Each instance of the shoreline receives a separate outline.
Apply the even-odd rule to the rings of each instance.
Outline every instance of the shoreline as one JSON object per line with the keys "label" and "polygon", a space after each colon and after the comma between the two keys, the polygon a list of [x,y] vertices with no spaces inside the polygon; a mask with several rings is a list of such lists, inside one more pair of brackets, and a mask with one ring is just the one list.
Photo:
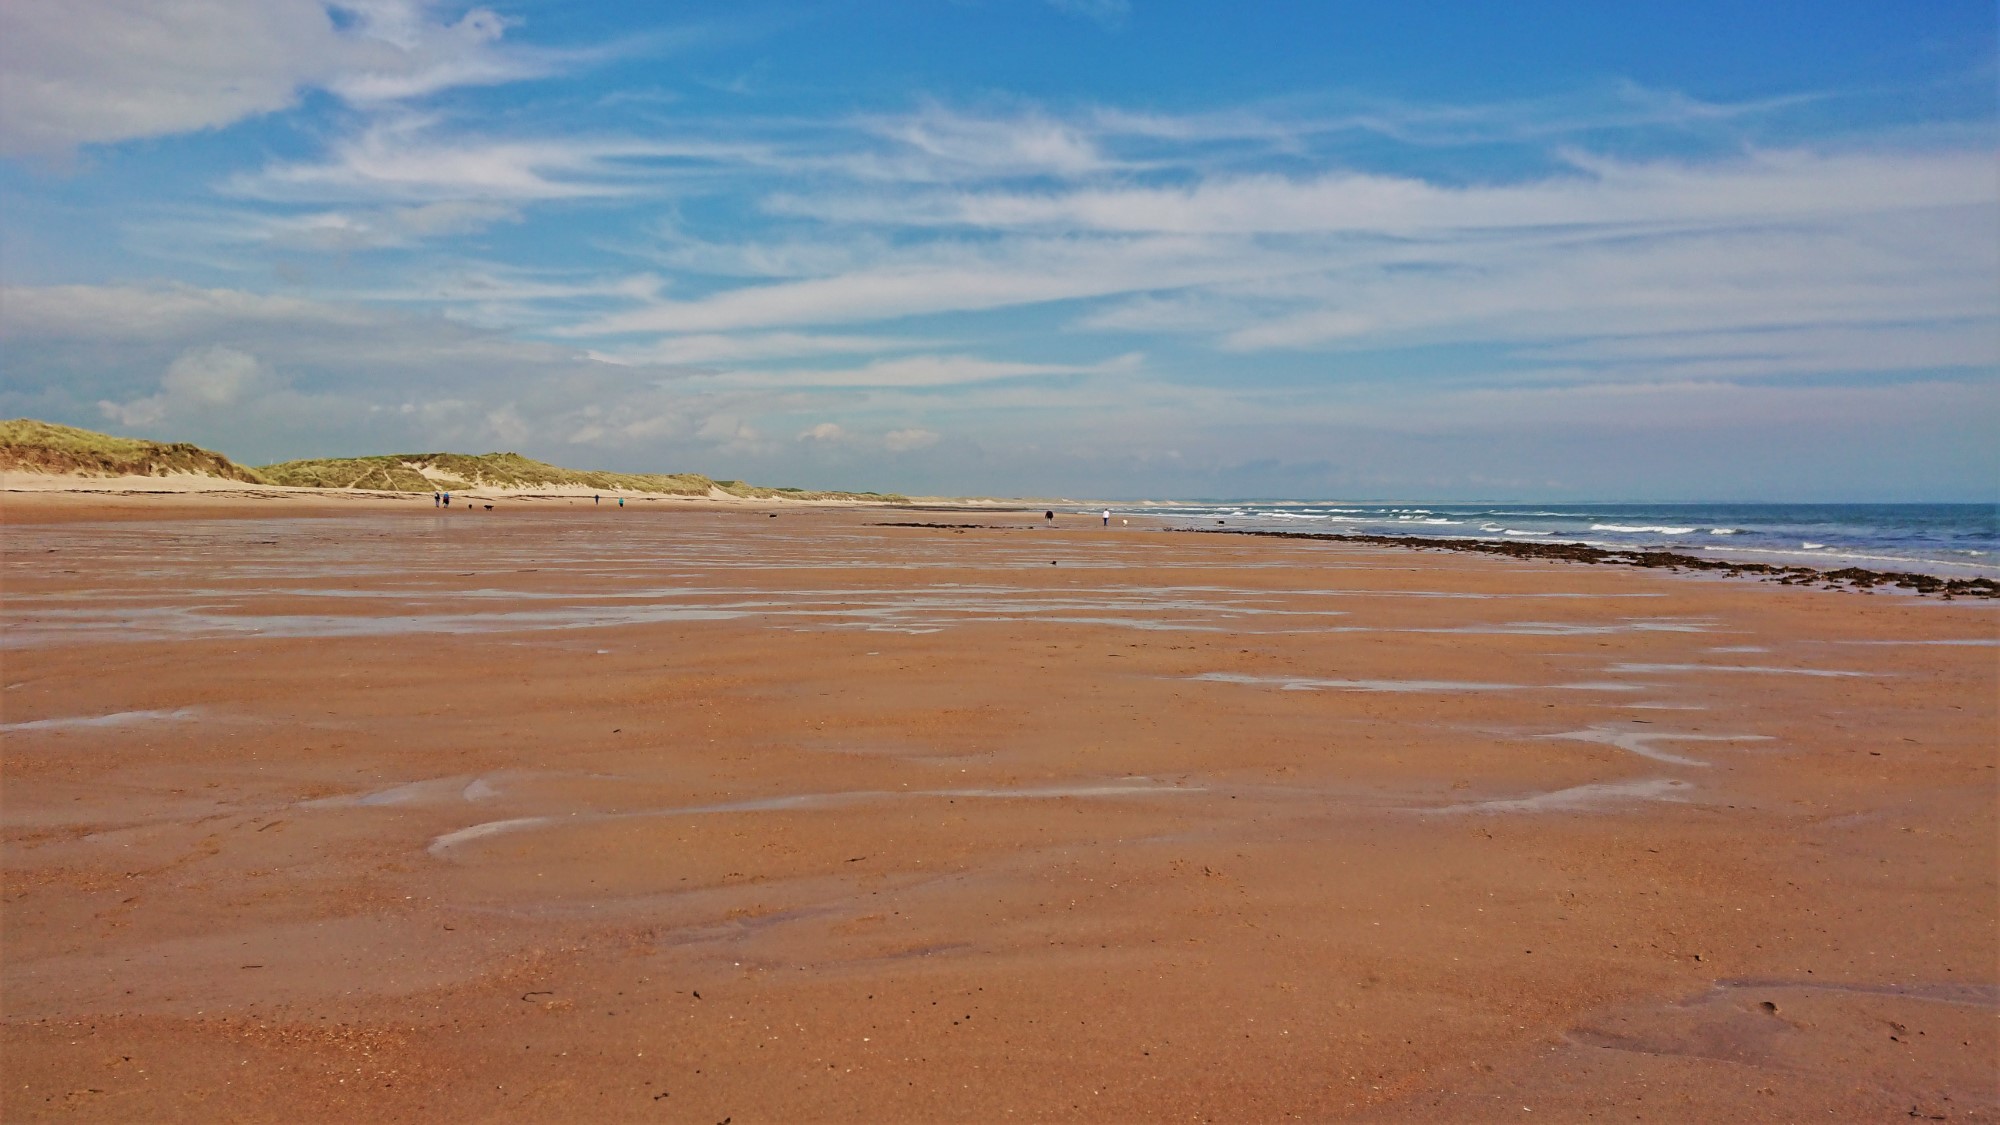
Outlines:
{"label": "shoreline", "polygon": [[1360,542],[1422,550],[1444,550],[1522,558],[1552,559],[1594,565],[1604,564],[1656,569],[1720,572],[1724,577],[1756,576],[1785,585],[1810,585],[1866,591],[1882,585],[1920,595],[1938,594],[1944,597],[2000,598],[2000,582],[1990,578],[1950,578],[1904,571],[1882,571],[1853,567],[1825,570],[1805,567],[1705,558],[1658,548],[1605,548],[1579,543],[1501,541],[1434,537],[1325,533],[1296,533],[1256,529],[1174,528],[1174,532],[1250,536],[1337,542]]}
{"label": "shoreline", "polygon": [[[104,478],[12,472],[0,474],[0,525],[103,519],[129,520],[196,509],[216,519],[282,515],[265,506],[280,503],[299,516],[375,511],[423,511],[424,493],[250,484],[193,474]],[[1414,550],[1439,550],[1657,570],[1705,572],[1732,578],[1752,577],[1784,585],[1871,591],[1878,587],[1946,598],[2000,599],[2000,579],[1952,577],[1916,571],[1853,567],[1827,568],[1705,557],[1661,547],[1614,547],[1568,542],[1174,526],[1126,501],[1122,506],[1150,530],[1372,544]],[[501,504],[578,505],[599,496],[632,504],[696,511],[840,510],[877,509],[887,512],[1015,515],[1050,509],[1086,520],[1101,507],[1097,502],[965,497],[847,498],[744,497],[713,490],[707,496],[561,487],[477,488],[453,493],[459,511],[484,513]],[[898,521],[877,525],[962,530],[988,525]],[[1173,506],[1164,500],[1138,506]]]}
{"label": "shoreline", "polygon": [[[1580,543],[1528,542],[1362,534],[1289,532],[1257,529],[1179,527],[1160,525],[1145,529],[1176,534],[1208,534],[1385,546],[1409,550],[1439,550],[1529,559],[1543,559],[1593,565],[1620,565],[1654,570],[1717,572],[1728,578],[1754,576],[1783,585],[1867,591],[1882,587],[1944,597],[2000,598],[2000,582],[1987,578],[1963,579],[1900,571],[1881,571],[1852,567],[1829,570],[1704,558],[1657,548],[1602,548]],[[884,521],[875,526],[949,530],[1019,530],[1005,525],[944,523],[915,521]],[[918,511],[968,511],[972,509],[922,508]]]}

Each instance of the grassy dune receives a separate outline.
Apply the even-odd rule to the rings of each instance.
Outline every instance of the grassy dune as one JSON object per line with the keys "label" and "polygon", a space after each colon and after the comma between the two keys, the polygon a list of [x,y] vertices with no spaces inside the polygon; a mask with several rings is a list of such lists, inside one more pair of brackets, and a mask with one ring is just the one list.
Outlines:
{"label": "grassy dune", "polygon": [[686,496],[708,496],[713,490],[744,498],[859,499],[896,502],[904,498],[873,493],[832,492],[755,486],[732,480],[716,480],[700,474],[636,474],[564,468],[511,453],[468,454],[420,453],[369,457],[294,461],[261,467],[258,471],[271,483],[299,486],[426,492],[437,489],[456,490],[483,488],[520,490],[541,487],[567,487]]}
{"label": "grassy dune", "polygon": [[164,443],[120,437],[31,419],[0,420],[0,470],[101,477],[194,474],[252,483],[264,483],[257,471],[237,464],[221,454],[187,443]]}
{"label": "grassy dune", "polygon": [[121,437],[27,419],[0,422],[0,470],[91,476],[197,474],[252,483],[304,487],[424,493],[439,490],[463,491],[477,488],[527,490],[543,487],[566,487],[675,496],[709,496],[713,491],[748,499],[842,499],[902,503],[904,496],[764,487],[694,474],[633,474],[563,468],[511,453],[468,454],[430,453],[287,461],[254,469],[238,465],[220,454],[185,443],[165,444]]}
{"label": "grassy dune", "polygon": [[673,495],[706,495],[714,481],[695,474],[630,474],[568,469],[510,453],[475,455],[447,453],[413,453],[367,457],[291,461],[262,467],[259,471],[272,483],[297,486],[427,492],[436,489],[500,488],[513,489],[568,486],[607,490],[624,490]]}

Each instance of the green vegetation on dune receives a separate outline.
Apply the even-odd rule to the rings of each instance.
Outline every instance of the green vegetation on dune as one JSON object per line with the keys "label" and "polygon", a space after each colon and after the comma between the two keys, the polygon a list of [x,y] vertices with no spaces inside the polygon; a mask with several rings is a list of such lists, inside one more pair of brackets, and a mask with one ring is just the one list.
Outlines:
{"label": "green vegetation on dune", "polygon": [[463,491],[477,488],[527,490],[542,487],[567,487],[673,496],[707,496],[713,491],[748,499],[845,499],[898,503],[906,498],[893,495],[761,487],[731,480],[719,482],[701,474],[637,474],[568,469],[511,453],[474,455],[450,453],[395,454],[363,457],[297,460],[251,469],[234,463],[224,456],[186,443],[168,444],[120,437],[28,419],[0,422],[0,469],[86,476],[193,474],[281,486],[422,493],[438,490]]}
{"label": "green vegetation on dune", "polygon": [[525,490],[541,487],[569,487],[675,496],[706,496],[715,490],[741,498],[848,499],[901,502],[904,497],[870,493],[832,492],[754,486],[737,481],[718,481],[699,474],[637,474],[563,468],[509,452],[478,455],[447,453],[394,454],[370,457],[295,461],[261,467],[258,471],[271,483],[322,488],[364,488],[397,491],[465,490],[479,488]]}
{"label": "green vegetation on dune", "polygon": [[88,476],[163,476],[173,474],[194,474],[251,483],[265,482],[255,470],[237,464],[224,455],[187,443],[164,443],[121,437],[24,418],[0,422],[0,470]]}
{"label": "green vegetation on dune", "polygon": [[697,474],[632,474],[566,469],[511,453],[475,455],[448,453],[413,453],[367,457],[292,461],[262,467],[259,471],[272,483],[296,486],[426,492],[438,489],[459,490],[478,487],[509,489],[570,486],[614,491],[621,490],[674,495],[706,495],[713,481]]}
{"label": "green vegetation on dune", "polygon": [[301,460],[260,467],[258,471],[270,484],[298,487],[361,489],[400,492],[426,492],[441,488],[464,488],[466,483],[460,480],[434,482],[396,457],[366,457]]}

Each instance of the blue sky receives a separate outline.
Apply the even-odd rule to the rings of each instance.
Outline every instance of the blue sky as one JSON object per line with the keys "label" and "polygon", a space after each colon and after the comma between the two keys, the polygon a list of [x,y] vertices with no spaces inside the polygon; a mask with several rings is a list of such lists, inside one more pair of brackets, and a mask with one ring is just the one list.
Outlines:
{"label": "blue sky", "polygon": [[388,0],[11,0],[0,17],[0,413],[212,445],[246,461],[392,451],[513,449],[566,464],[923,493],[1464,499],[1995,499],[2000,492],[2000,197],[1993,4],[1177,4],[1138,0],[991,0],[645,6]]}

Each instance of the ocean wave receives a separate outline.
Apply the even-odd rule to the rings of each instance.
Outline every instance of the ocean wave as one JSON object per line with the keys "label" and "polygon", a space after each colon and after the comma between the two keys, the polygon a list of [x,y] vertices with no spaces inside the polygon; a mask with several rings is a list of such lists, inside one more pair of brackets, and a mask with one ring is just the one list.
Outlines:
{"label": "ocean wave", "polygon": [[1801,548],[1805,550],[1820,550],[1825,549],[1826,544],[1809,541],[1802,541]]}
{"label": "ocean wave", "polygon": [[1738,533],[1738,529],[1734,528],[1724,528],[1718,527],[1710,530],[1709,534],[1719,536],[1733,535]]}
{"label": "ocean wave", "polygon": [[1608,531],[1626,533],[1651,533],[1671,535],[1681,535],[1690,534],[1698,529],[1691,527],[1681,527],[1658,525],[1642,525],[1598,524],[1594,523],[1589,528],[1593,531]]}
{"label": "ocean wave", "polygon": [[1544,536],[1554,534],[1554,532],[1545,530],[1537,530],[1505,529],[1503,534],[1510,536]]}

